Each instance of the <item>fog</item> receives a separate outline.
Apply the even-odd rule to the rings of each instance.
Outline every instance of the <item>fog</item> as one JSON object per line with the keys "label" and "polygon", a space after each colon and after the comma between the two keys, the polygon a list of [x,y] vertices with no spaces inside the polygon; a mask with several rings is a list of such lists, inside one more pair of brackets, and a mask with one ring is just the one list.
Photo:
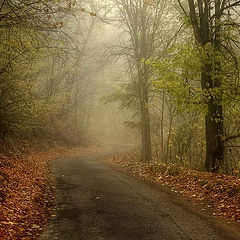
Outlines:
{"label": "fog", "polygon": [[[239,2],[222,1],[223,8],[219,13],[220,19],[216,19],[219,6],[214,6],[220,1],[196,1],[156,0],[152,1],[138,0],[93,0],[31,1],[9,0],[2,3],[0,10],[0,32],[2,38],[0,44],[0,134],[3,139],[15,136],[23,136],[28,139],[40,139],[70,143],[81,143],[84,138],[95,139],[99,142],[114,142],[135,143],[141,146],[141,159],[147,162],[156,159],[163,162],[175,163],[210,170],[210,164],[214,164],[214,171],[218,171],[219,155],[223,164],[224,155],[229,157],[231,164],[225,163],[226,171],[232,171],[228,166],[238,168],[239,151],[225,150],[235,148],[227,143],[239,138],[239,41]],[[212,9],[207,15],[203,13],[203,9]],[[222,27],[217,27],[219,20]],[[198,18],[206,20],[198,22]],[[238,147],[238,142],[232,145]]]}
{"label": "fog", "polygon": [[[102,13],[100,9],[103,7],[102,2],[98,7],[98,4],[95,5],[91,2],[85,4],[84,12],[80,12],[79,16],[74,16],[68,19],[68,24],[65,28],[71,35],[72,40],[79,52],[75,58],[77,58],[77,65],[75,61],[74,83],[74,87],[71,91],[71,95],[75,95],[75,109],[72,117],[73,125],[81,131],[86,136],[96,139],[100,142],[131,143],[139,144],[139,131],[135,129],[131,129],[126,126],[126,122],[131,120],[133,117],[132,113],[126,109],[125,110],[120,107],[121,103],[118,101],[111,101],[106,103],[104,99],[109,97],[113,94],[120,91],[121,84],[129,81],[125,59],[115,51],[116,46],[119,46],[123,33],[121,28],[114,15],[114,10],[107,13]],[[92,16],[87,12],[99,12],[96,16]]]}
{"label": "fog", "polygon": [[[170,19],[177,13],[174,8],[169,10],[170,5],[163,1],[154,2],[138,0],[133,2],[129,1],[117,1],[113,0],[97,1],[82,1],[78,0],[73,8],[78,10],[73,14],[67,17],[62,29],[69,37],[67,48],[71,49],[67,55],[67,64],[72,70],[72,74],[68,76],[69,86],[69,104],[67,118],[74,129],[78,129],[82,133],[101,142],[106,142],[110,141],[139,144],[143,141],[150,142],[150,112],[149,108],[150,98],[156,102],[154,94],[150,94],[152,71],[148,65],[142,63],[143,59],[156,58],[173,43],[167,39],[175,39],[175,34],[179,29],[180,23],[176,14],[174,21]],[[164,131],[168,132],[168,126]]]}

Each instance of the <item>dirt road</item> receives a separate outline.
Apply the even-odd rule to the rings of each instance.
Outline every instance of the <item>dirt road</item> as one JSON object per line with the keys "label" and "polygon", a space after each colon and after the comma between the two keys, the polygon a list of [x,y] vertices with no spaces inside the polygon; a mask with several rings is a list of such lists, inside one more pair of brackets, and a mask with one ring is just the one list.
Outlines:
{"label": "dirt road", "polygon": [[156,184],[144,182],[112,166],[97,160],[97,155],[90,155],[55,161],[54,166],[57,177],[57,204],[56,217],[40,239],[43,240],[52,240],[56,239],[63,240],[181,240],[223,240],[240,239],[240,235],[226,230],[221,225],[216,223],[214,219],[203,216],[179,199]]}

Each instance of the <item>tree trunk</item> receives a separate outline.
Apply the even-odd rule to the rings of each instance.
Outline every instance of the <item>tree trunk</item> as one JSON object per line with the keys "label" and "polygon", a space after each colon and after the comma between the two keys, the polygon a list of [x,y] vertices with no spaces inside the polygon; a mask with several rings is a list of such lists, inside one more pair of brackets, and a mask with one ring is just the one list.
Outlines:
{"label": "tree trunk", "polygon": [[161,118],[161,154],[162,154],[161,158],[162,162],[166,163],[167,162],[167,158],[165,156],[164,151],[165,153],[164,148],[164,119],[165,103],[165,91],[163,91],[163,95],[162,106],[161,111],[162,109]]}
{"label": "tree trunk", "polygon": [[[215,76],[214,80],[211,76],[214,71],[219,76],[221,71],[221,63],[213,60],[211,55],[208,60],[203,62],[203,66],[201,76],[201,81],[202,89],[207,91],[210,95],[210,99],[208,99],[207,106],[207,113],[205,116],[206,146],[206,151],[205,170],[210,171],[217,172],[220,164],[223,160],[224,156],[224,147],[222,142],[223,128],[223,109],[221,101],[222,101],[221,96],[217,96],[217,100],[215,96],[212,96],[212,91],[208,90],[221,89],[221,81],[220,77]],[[221,29],[219,24],[221,19],[220,13],[220,9],[221,5],[219,0],[214,0],[215,6],[215,38],[212,40],[210,36],[211,24],[210,14],[211,10],[210,6],[210,1],[206,1],[204,5],[202,1],[198,1],[198,6],[195,5],[193,0],[188,0],[188,3],[190,11],[190,16],[194,32],[194,36],[197,43],[201,45],[204,48],[206,44],[210,43],[214,45],[216,54],[220,51],[218,48],[218,43],[220,39],[220,35]],[[199,17],[200,21],[198,23],[198,15],[199,13]],[[196,11],[196,6],[198,9],[198,13]]]}
{"label": "tree trunk", "polygon": [[139,81],[140,97],[140,102],[141,120],[141,124],[142,144],[142,155],[141,157],[143,162],[150,162],[152,158],[152,149],[151,136],[150,117],[149,109],[148,102],[149,104],[148,87],[148,78],[145,77],[146,72],[146,68],[145,71],[139,71],[139,75],[138,77]]}
{"label": "tree trunk", "polygon": [[140,101],[142,128],[142,161],[146,162],[150,162],[152,159],[152,154],[151,131],[150,123],[149,102],[149,66],[142,62],[142,59],[145,58],[145,59],[149,58],[149,53],[147,41],[147,29],[146,25],[147,13],[147,7],[144,3],[141,9],[140,7],[141,17],[140,15],[141,26],[140,37],[141,41],[140,54],[138,59],[139,69],[138,74],[140,89]]}
{"label": "tree trunk", "polygon": [[141,109],[142,127],[142,161],[145,162],[150,162],[152,158],[152,153],[151,140],[150,123],[150,119],[149,108],[144,104],[142,104]]}
{"label": "tree trunk", "polygon": [[216,172],[218,171],[220,165],[223,161],[224,155],[224,149],[221,136],[223,135],[223,124],[218,123],[218,122],[220,118],[218,115],[217,120],[218,118],[217,122],[212,118],[218,113],[218,109],[214,107],[212,110],[213,110],[212,114],[208,114],[205,116],[206,134],[206,153],[205,168],[207,171]]}
{"label": "tree trunk", "polygon": [[[222,163],[224,156],[224,148],[222,140],[223,132],[223,108],[221,103],[221,99],[217,99],[216,100],[217,96],[211,96],[207,104],[208,110],[205,116],[205,123],[206,145],[206,149],[205,170],[213,172],[217,172],[221,163]],[[203,70],[202,75],[202,86],[203,90],[208,90],[221,87],[221,80],[219,79],[212,80],[211,75],[211,66],[207,65]]]}

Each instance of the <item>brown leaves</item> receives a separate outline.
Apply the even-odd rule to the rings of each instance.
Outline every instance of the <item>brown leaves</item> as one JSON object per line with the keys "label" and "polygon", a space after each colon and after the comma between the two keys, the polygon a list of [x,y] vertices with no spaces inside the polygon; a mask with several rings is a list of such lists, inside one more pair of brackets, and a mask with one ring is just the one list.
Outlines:
{"label": "brown leaves", "polygon": [[[2,190],[6,195],[5,201],[2,201],[0,206],[2,210],[0,221],[0,239],[32,239],[37,237],[42,230],[41,226],[45,225],[48,221],[53,204],[53,182],[50,177],[50,173],[47,164],[49,159],[57,155],[48,153],[39,154],[34,153],[27,158],[15,161],[10,159],[6,160],[12,162],[13,166],[12,168],[5,167],[0,169],[3,173],[8,175],[9,181],[4,183]],[[37,199],[41,199],[38,202]],[[34,226],[40,226],[37,228]]]}
{"label": "brown leaves", "polygon": [[52,217],[51,212],[54,206],[54,191],[55,193],[54,179],[48,167],[49,163],[52,159],[61,158],[64,156],[68,156],[68,157],[95,152],[103,152],[107,149],[92,143],[86,143],[91,146],[85,148],[81,147],[77,148],[71,148],[57,147],[48,151],[42,152],[37,152],[33,150],[28,156],[21,156],[20,151],[16,158],[14,152],[8,155],[8,157],[0,155],[0,207],[1,211],[0,220],[0,239],[9,240],[18,239],[25,240],[36,239],[42,231],[44,226],[48,223],[49,219]]}
{"label": "brown leaves", "polygon": [[125,153],[116,154],[104,160],[109,161],[127,169],[137,175],[149,180],[151,180],[170,187],[175,191],[179,192],[184,195],[191,198],[199,204],[203,204],[213,211],[213,214],[232,221],[240,222],[240,181],[237,177],[220,174],[201,172],[184,169],[176,165],[156,164],[142,164],[138,159],[137,154],[133,152]]}
{"label": "brown leaves", "polygon": [[89,12],[85,10],[87,9],[83,8],[80,8],[80,11],[84,13],[89,13],[90,16],[95,17],[97,16],[95,12]]}

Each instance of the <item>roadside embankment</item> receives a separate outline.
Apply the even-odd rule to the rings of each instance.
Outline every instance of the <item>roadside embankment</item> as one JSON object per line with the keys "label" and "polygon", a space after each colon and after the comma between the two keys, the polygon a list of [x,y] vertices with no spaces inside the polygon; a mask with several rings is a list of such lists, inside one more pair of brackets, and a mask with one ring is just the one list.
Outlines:
{"label": "roadside embankment", "polygon": [[176,165],[172,165],[153,163],[144,163],[140,162],[138,156],[134,151],[124,153],[120,153],[104,158],[103,160],[122,167],[128,171],[144,179],[156,182],[164,186],[170,187],[171,190],[187,197],[188,199],[192,199],[195,205],[201,206],[201,210],[212,213],[214,216],[226,219],[233,222],[240,222],[240,179],[236,177],[227,175],[203,172],[185,169]]}
{"label": "roadside embankment", "polygon": [[12,140],[1,145],[0,160],[0,207],[1,211],[0,220],[0,239],[7,240],[19,239],[23,240],[37,239],[43,228],[51,218],[52,210],[55,204],[55,176],[51,173],[50,161],[68,156],[87,154],[91,152],[95,152],[102,151],[102,147],[93,144],[77,147],[64,146],[56,143],[50,146],[45,146],[44,150],[42,146],[38,149],[36,143],[33,148],[29,142],[13,141]]}

